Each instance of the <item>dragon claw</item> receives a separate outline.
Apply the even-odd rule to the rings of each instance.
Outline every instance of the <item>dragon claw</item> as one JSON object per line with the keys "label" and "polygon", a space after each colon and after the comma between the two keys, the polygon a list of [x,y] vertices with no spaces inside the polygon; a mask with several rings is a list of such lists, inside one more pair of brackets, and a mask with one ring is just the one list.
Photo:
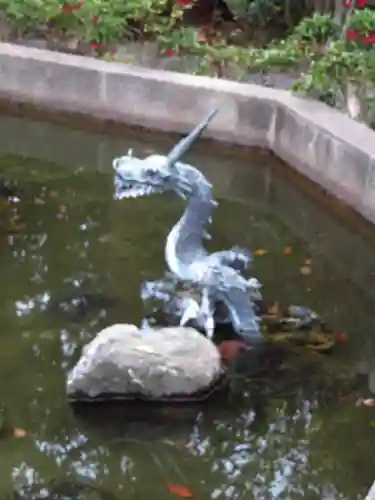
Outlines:
{"label": "dragon claw", "polygon": [[192,195],[192,188],[189,182],[182,179],[178,179],[177,181],[174,189],[177,195],[184,199],[186,199],[188,195]]}
{"label": "dragon claw", "polygon": [[253,277],[247,280],[248,289],[249,288],[251,288],[257,290],[261,288],[261,284],[260,283],[256,278]]}
{"label": "dragon claw", "polygon": [[191,194],[192,193],[192,189],[190,185],[188,183],[184,183],[179,187],[182,189],[188,194]]}
{"label": "dragon claw", "polygon": [[186,200],[186,196],[185,193],[183,193],[180,189],[176,189],[176,194],[182,198],[182,199]]}

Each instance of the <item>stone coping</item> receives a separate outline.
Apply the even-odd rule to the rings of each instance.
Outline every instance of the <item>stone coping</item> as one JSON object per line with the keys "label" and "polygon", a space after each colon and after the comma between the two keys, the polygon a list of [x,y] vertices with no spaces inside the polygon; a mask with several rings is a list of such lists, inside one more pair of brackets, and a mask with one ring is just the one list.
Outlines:
{"label": "stone coping", "polygon": [[224,80],[143,68],[89,58],[3,43],[0,47],[0,96],[14,101],[31,103],[50,110],[79,113],[159,130],[186,133],[212,108],[218,107],[220,111],[205,133],[206,137],[239,145],[267,147],[283,160],[353,208],[375,224],[375,133],[366,126],[321,103],[293,96],[290,92]]}

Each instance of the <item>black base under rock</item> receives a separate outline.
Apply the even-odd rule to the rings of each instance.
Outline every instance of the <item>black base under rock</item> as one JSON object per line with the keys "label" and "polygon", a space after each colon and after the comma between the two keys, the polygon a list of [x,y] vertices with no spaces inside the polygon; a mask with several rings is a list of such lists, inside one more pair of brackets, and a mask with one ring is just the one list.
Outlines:
{"label": "black base under rock", "polygon": [[162,404],[162,405],[196,403],[205,401],[213,396],[221,397],[229,391],[229,381],[225,369],[223,369],[221,374],[215,382],[208,388],[189,394],[175,394],[170,396],[160,397],[151,397],[138,393],[128,394],[118,393],[103,393],[93,398],[82,392],[68,395],[68,401],[71,405],[76,406],[89,404],[112,403],[129,403]]}

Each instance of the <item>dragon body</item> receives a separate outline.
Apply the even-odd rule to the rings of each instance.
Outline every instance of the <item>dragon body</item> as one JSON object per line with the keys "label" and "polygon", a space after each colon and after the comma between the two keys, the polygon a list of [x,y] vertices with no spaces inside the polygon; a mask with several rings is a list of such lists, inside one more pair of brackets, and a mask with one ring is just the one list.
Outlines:
{"label": "dragon body", "polygon": [[[230,320],[236,332],[249,342],[263,341],[252,298],[259,295],[260,283],[254,278],[246,279],[242,273],[251,265],[252,257],[248,250],[237,247],[226,250],[210,253],[205,248],[204,241],[211,238],[208,229],[212,221],[213,212],[218,203],[214,200],[212,186],[198,169],[179,160],[201,134],[215,115],[216,109],[186,137],[179,142],[166,156],[152,155],[142,159],[135,158],[130,150],[127,156],[116,158],[113,162],[115,173],[115,198],[119,199],[149,195],[168,191],[172,191],[186,201],[185,211],[168,235],[165,247],[165,257],[172,279],[199,288],[201,297],[201,303],[191,297],[184,296],[177,301],[176,311],[181,317],[181,325],[192,319],[200,322],[209,335],[212,335],[215,324],[215,306],[220,302],[225,305],[228,315],[224,320]],[[171,290],[170,285],[162,280],[155,284],[152,294],[157,297]]]}

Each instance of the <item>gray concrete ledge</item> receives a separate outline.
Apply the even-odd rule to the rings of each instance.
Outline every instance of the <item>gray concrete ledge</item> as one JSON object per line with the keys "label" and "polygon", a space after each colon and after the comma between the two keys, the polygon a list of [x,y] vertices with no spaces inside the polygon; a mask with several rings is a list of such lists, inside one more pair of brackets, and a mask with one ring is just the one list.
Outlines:
{"label": "gray concrete ledge", "polygon": [[204,114],[214,107],[218,107],[220,112],[205,133],[207,137],[240,145],[268,147],[282,159],[356,210],[367,219],[375,224],[375,133],[367,127],[320,103],[295,97],[286,91],[216,79],[135,67],[88,58],[8,44],[0,44],[0,96],[14,101],[31,103],[51,110],[82,113],[97,117],[155,129],[185,133],[202,118]]}

